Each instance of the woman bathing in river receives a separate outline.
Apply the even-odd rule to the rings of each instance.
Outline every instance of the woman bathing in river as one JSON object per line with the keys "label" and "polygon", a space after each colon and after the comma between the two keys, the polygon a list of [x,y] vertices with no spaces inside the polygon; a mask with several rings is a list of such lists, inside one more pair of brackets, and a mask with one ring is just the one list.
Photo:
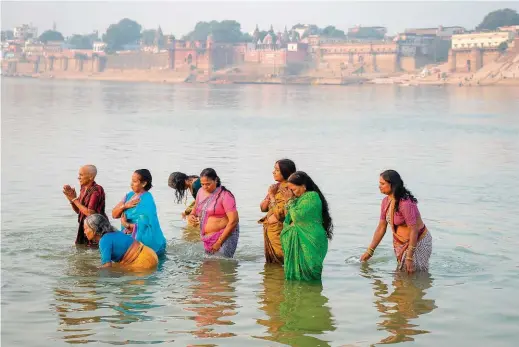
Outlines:
{"label": "woman bathing in river", "polygon": [[105,216],[98,214],[94,214],[87,217],[84,222],[84,228],[85,234],[88,240],[98,242],[101,259],[101,268],[111,267],[113,263],[116,263],[122,268],[130,270],[147,270],[154,269],[158,263],[158,258],[155,252],[150,248],[135,240],[129,235],[117,230],[113,227]]}
{"label": "woman bathing in river", "polygon": [[220,179],[213,168],[207,168],[202,171],[200,178],[202,189],[198,192],[193,209],[188,218],[191,224],[199,223],[200,227],[200,235],[207,253],[216,253],[231,258],[234,256],[239,238],[239,218],[234,195],[222,185]]}
{"label": "woman bathing in river", "polygon": [[[169,187],[175,190],[175,197],[176,203],[181,203],[185,199],[187,200],[186,192],[188,189],[192,196],[195,200],[198,192],[201,187],[200,177],[193,175],[188,176],[184,173],[178,172],[174,172],[169,176],[168,183]],[[193,201],[185,210],[182,214],[182,218],[185,219],[192,211],[195,201]]]}
{"label": "woman bathing in river", "polygon": [[132,176],[131,185],[132,191],[126,194],[120,202],[112,209],[112,218],[121,218],[121,231],[127,234],[131,234],[134,239],[153,249],[157,255],[161,255],[165,253],[166,245],[166,240],[161,229],[158,218],[156,206],[153,197],[149,191],[152,187],[152,176],[148,169],[141,169],[135,171]]}
{"label": "woman bathing in river", "polygon": [[289,176],[296,171],[296,167],[293,161],[288,159],[281,159],[275,163],[272,174],[274,179],[277,183],[273,184],[269,187],[267,195],[260,205],[261,212],[267,212],[267,215],[258,221],[263,224],[264,232],[264,250],[267,263],[272,263],[283,264],[283,252],[280,239],[280,235],[283,228],[283,224],[285,217],[285,205],[287,201],[288,181]]}
{"label": "woman bathing in river", "polygon": [[404,183],[399,174],[393,170],[387,170],[380,175],[379,182],[379,188],[381,193],[387,195],[382,201],[380,219],[372,241],[366,252],[361,257],[361,261],[366,261],[372,257],[376,248],[385,234],[389,223],[393,232],[393,244],[395,255],[397,259],[399,270],[405,270],[409,273],[416,271],[427,271],[429,267],[429,259],[432,252],[432,237],[430,233],[422,220],[420,213],[417,207],[417,200],[410,191],[405,188]]}
{"label": "woman bathing in river", "polygon": [[328,241],[332,239],[333,233],[333,226],[326,199],[319,188],[305,172],[297,171],[288,178],[288,190],[286,198],[290,200],[286,205],[286,215],[282,232],[280,237],[284,255],[284,265],[285,279],[306,280],[320,280],[323,268],[323,264],[328,248]]}

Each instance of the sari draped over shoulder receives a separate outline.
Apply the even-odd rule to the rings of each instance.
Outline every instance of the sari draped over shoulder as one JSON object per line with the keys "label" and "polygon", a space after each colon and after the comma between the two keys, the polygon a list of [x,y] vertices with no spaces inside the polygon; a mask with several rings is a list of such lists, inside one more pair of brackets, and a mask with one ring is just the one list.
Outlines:
{"label": "sari draped over shoulder", "polygon": [[[87,188],[83,187],[80,191],[78,199],[81,204],[91,210],[95,211],[95,213],[100,214],[106,217],[105,210],[105,193],[103,188],[94,181],[91,186]],[[97,243],[93,241],[89,241],[84,232],[84,221],[87,216],[80,211],[78,213],[78,222],[79,224],[78,231],[75,243],[78,244],[85,244],[89,246],[97,246]]]}
{"label": "sari draped over shoulder", "polygon": [[381,212],[381,219],[384,218],[390,226],[392,230],[394,252],[398,263],[397,270],[404,270],[405,265],[405,261],[408,257],[408,250],[410,242],[410,234],[411,232],[410,225],[417,225],[420,227],[417,241],[413,255],[413,262],[416,271],[427,271],[429,267],[429,259],[432,252],[432,236],[423,222],[417,207],[416,203],[406,200],[401,200],[399,204],[399,211],[395,211],[395,202],[385,198],[382,203]]}
{"label": "sari draped over shoulder", "polygon": [[[214,244],[215,244],[223,233],[225,229],[223,229],[205,236],[205,230],[209,217],[216,217],[221,218],[226,217],[226,213],[236,211],[236,204],[235,199],[232,194],[228,191],[219,187],[203,199],[200,194],[197,194],[197,213],[200,219],[200,237],[203,242],[206,252],[210,253]],[[226,257],[232,258],[236,250],[239,238],[239,223],[223,243],[218,253]]]}
{"label": "sari draped over shoulder", "polygon": [[257,222],[263,224],[264,234],[264,249],[266,261],[268,263],[272,263],[283,264],[284,260],[283,251],[281,244],[280,235],[283,229],[283,224],[285,217],[285,207],[287,200],[285,197],[284,192],[288,187],[287,182],[278,183],[278,189],[275,195],[275,200],[270,203],[267,214]]}
{"label": "sari draped over shoulder", "polygon": [[323,268],[323,264],[328,248],[328,241],[326,232],[323,226],[322,207],[322,203],[317,192],[306,192],[294,201],[290,201],[287,205],[287,211],[281,236],[281,242],[284,254],[284,264],[285,278],[289,279],[310,281],[313,280],[320,280]]}
{"label": "sari draped over shoulder", "polygon": [[[166,240],[161,229],[158,218],[156,206],[153,197],[148,191],[140,195],[140,202],[135,206],[125,211],[124,213],[128,222],[135,225],[132,235],[133,238],[138,241],[151,248],[157,255],[161,255],[165,253],[166,245]],[[133,191],[127,194],[123,200],[125,202],[129,201],[135,194]],[[125,232],[124,226],[121,231]]]}

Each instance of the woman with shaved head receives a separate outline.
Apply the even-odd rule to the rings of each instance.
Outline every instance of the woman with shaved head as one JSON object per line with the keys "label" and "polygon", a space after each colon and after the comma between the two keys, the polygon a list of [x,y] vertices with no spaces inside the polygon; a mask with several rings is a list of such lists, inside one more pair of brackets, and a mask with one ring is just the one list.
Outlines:
{"label": "woman with shaved head", "polygon": [[95,182],[95,178],[97,174],[97,168],[93,165],[85,165],[80,168],[78,178],[80,185],[80,193],[78,197],[75,189],[68,185],[63,186],[63,193],[69,201],[73,209],[78,216],[79,227],[75,243],[78,244],[85,244],[89,246],[97,246],[97,242],[88,240],[84,232],[84,220],[89,216],[93,214],[100,214],[106,217],[105,210],[105,193],[102,187]]}

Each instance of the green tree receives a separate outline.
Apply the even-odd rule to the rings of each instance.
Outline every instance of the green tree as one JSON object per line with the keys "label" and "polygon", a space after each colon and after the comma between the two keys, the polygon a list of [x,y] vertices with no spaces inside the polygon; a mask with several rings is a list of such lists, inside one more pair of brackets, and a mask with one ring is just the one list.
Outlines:
{"label": "green tree", "polygon": [[346,36],[344,32],[344,31],[338,29],[337,30],[335,26],[327,26],[321,31],[321,35],[325,37],[336,38],[345,38]]}
{"label": "green tree", "polygon": [[107,51],[111,52],[117,50],[122,49],[123,46],[127,44],[138,42],[141,36],[141,25],[134,21],[127,18],[124,18],[116,24],[111,24],[103,36],[103,40],[107,45]]}
{"label": "green tree", "polygon": [[143,30],[141,34],[141,42],[145,45],[150,46],[154,44],[155,39],[157,31],[154,29],[150,29],[146,30]]}
{"label": "green tree", "polygon": [[92,49],[93,43],[94,40],[92,35],[78,35],[76,34],[74,35],[68,39],[68,43],[72,46],[77,49]]}
{"label": "green tree", "polygon": [[64,41],[64,37],[63,36],[60,32],[51,30],[47,30],[40,35],[39,40],[42,42],[46,43],[50,41]]}
{"label": "green tree", "polygon": [[2,42],[8,40],[13,40],[14,38],[14,34],[12,30],[7,30],[3,31],[2,29],[1,34],[1,40]]}
{"label": "green tree", "polygon": [[359,27],[356,32],[348,32],[347,36],[354,39],[374,39],[379,40],[384,38],[384,34],[373,28],[369,27]]}
{"label": "green tree", "polygon": [[492,31],[502,26],[519,25],[519,14],[514,10],[507,8],[491,12],[485,16],[483,20],[476,28],[477,31],[488,30]]}
{"label": "green tree", "polygon": [[226,20],[219,22],[214,20],[210,22],[198,22],[195,26],[194,30],[184,36],[185,40],[201,41],[206,40],[208,35],[212,34],[215,41],[222,42],[230,42],[228,43],[241,42],[250,40],[249,35],[245,34],[241,31],[241,24],[234,20]]}
{"label": "green tree", "polygon": [[499,44],[498,48],[499,52],[504,53],[508,48],[508,44],[507,42],[503,42]]}

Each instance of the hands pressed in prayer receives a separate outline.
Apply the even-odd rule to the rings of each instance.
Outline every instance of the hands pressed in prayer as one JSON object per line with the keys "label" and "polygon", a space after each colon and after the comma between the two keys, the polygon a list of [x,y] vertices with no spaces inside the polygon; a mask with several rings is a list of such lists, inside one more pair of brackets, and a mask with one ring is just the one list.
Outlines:
{"label": "hands pressed in prayer", "polygon": [[76,194],[75,188],[73,188],[69,185],[64,185],[63,188],[63,192],[69,201],[71,201],[77,197],[77,192]]}

